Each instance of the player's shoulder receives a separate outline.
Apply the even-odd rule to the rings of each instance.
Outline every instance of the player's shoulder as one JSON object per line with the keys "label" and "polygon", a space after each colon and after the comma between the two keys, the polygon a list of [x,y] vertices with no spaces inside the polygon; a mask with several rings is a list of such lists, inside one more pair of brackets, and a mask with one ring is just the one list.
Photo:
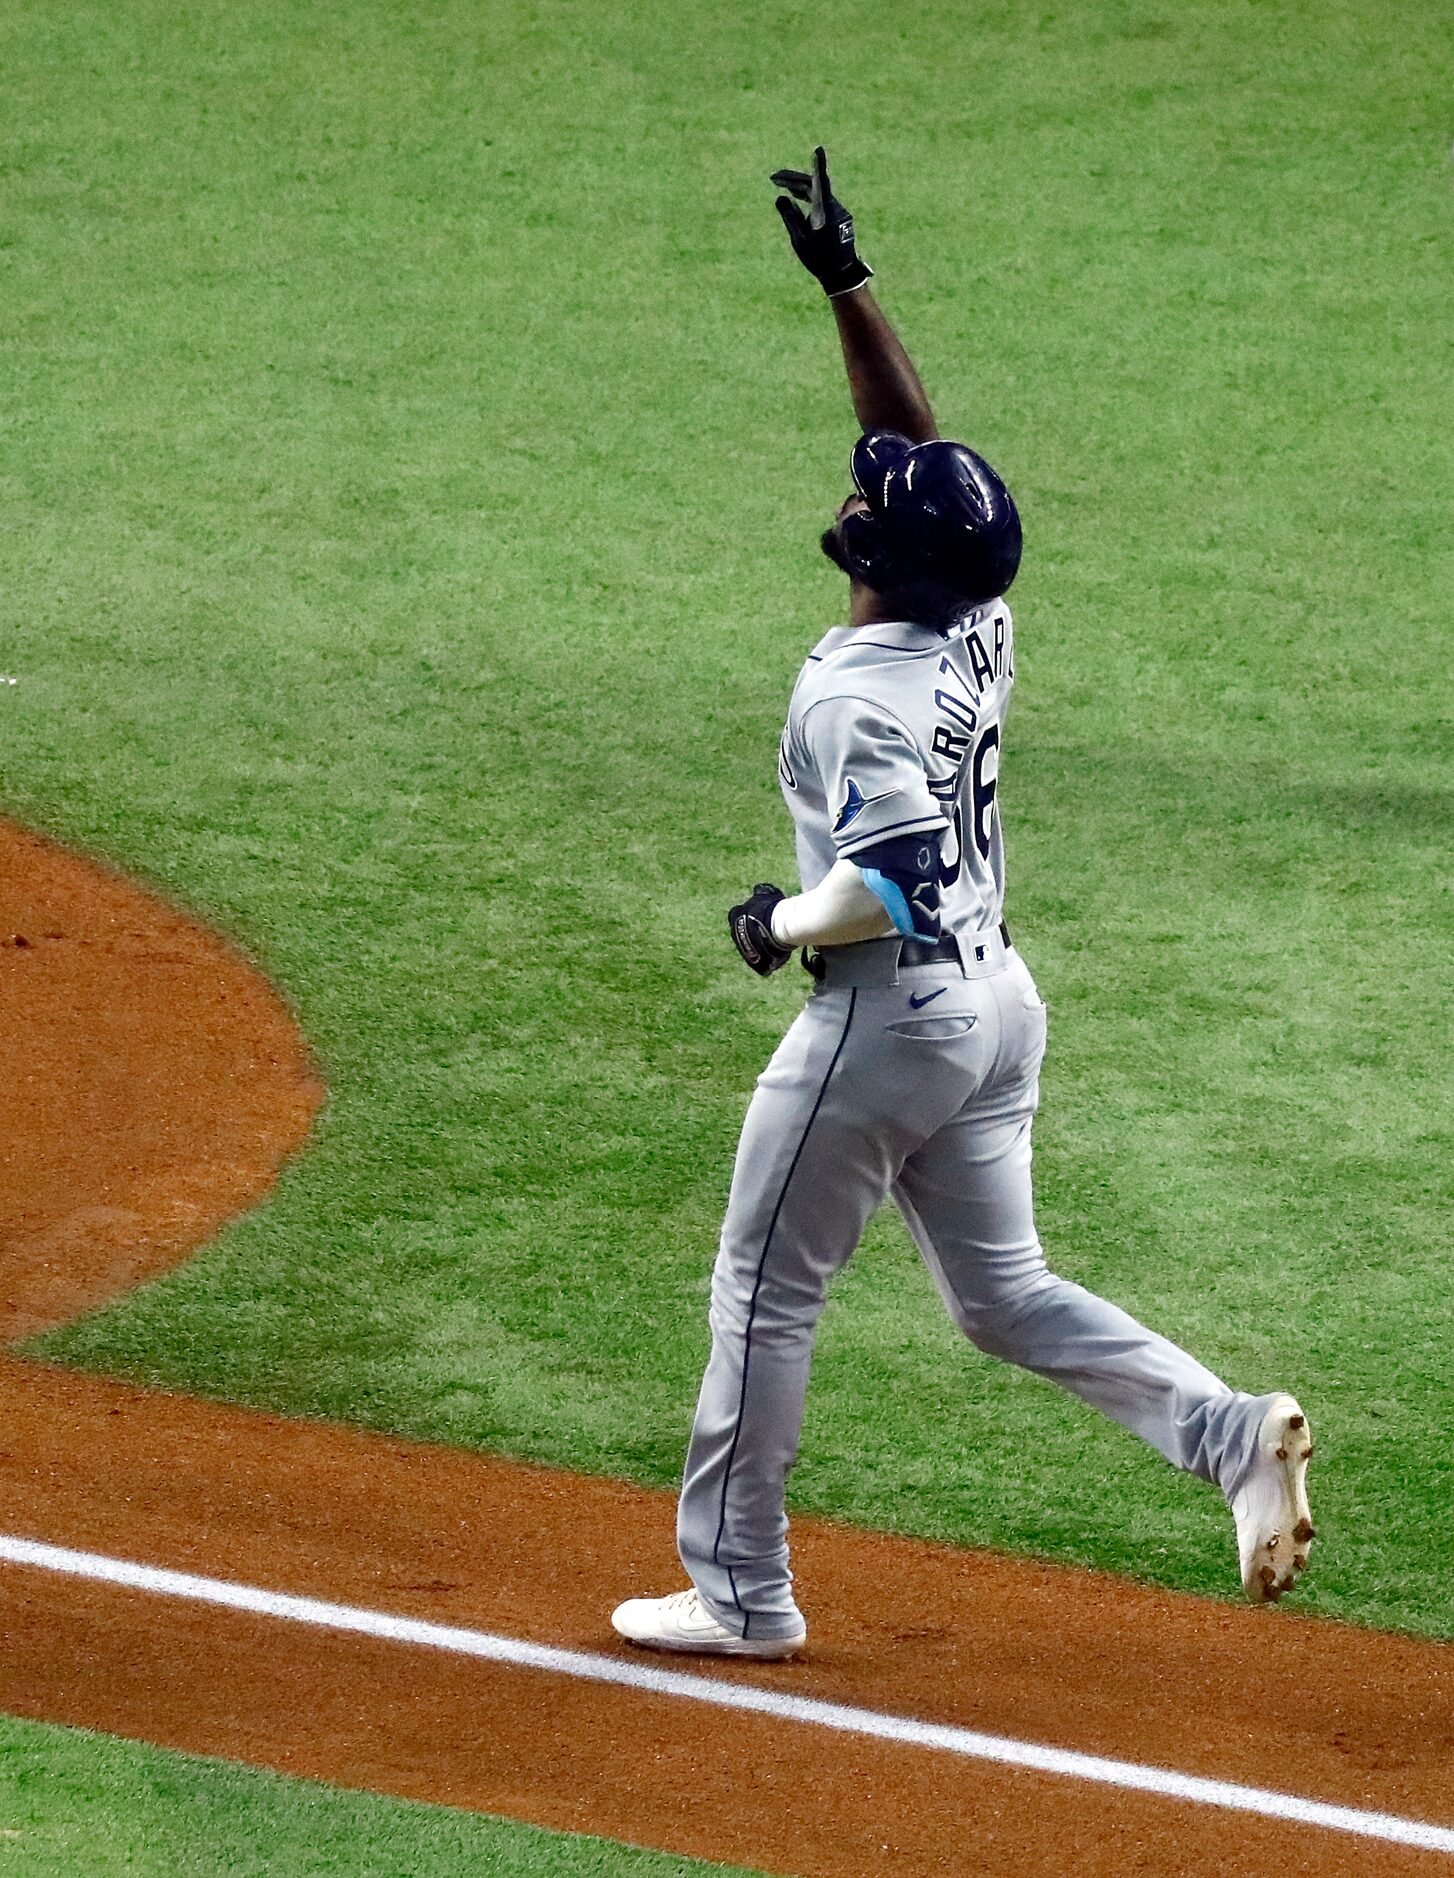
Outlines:
{"label": "player's shoulder", "polygon": [[942,647],[942,636],[933,629],[907,623],[831,629],[818,643],[805,661],[794,692],[794,709],[801,712],[832,698],[872,699],[897,689],[904,673],[921,664],[931,670],[934,656]]}
{"label": "player's shoulder", "polygon": [[912,622],[877,622],[855,628],[836,628],[827,633],[809,656],[809,661],[836,670],[872,668],[878,666],[897,666],[908,660],[929,657],[942,643],[945,635],[940,629]]}
{"label": "player's shoulder", "polygon": [[987,652],[996,670],[1005,662],[1012,627],[1008,604],[1001,598],[977,608],[946,629],[909,622],[877,623],[857,628],[834,628],[822,637],[806,660],[794,690],[793,709],[800,716],[816,704],[839,697],[892,704],[912,695],[927,681],[931,695],[941,660],[959,643],[971,645],[971,655]]}

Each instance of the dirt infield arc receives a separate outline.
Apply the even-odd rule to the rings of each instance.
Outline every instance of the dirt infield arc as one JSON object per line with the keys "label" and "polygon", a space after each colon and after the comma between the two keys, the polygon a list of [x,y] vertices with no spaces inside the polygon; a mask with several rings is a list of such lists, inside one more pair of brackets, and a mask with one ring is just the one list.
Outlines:
{"label": "dirt infield arc", "polygon": [[323,1090],[295,1022],[266,980],[221,939],[114,873],[0,820],[0,1063],[8,1096],[0,1144],[0,1339],[13,1341],[65,1322],[173,1266],[269,1187],[280,1165],[305,1137]]}
{"label": "dirt infield arc", "polygon": [[[878,1873],[1454,1873],[1454,1856],[746,1713],[168,1597],[11,1562],[0,1565],[0,1708],[337,1781],[813,1878]],[[701,1670],[724,1680],[1454,1826],[1454,1650],[1299,1617],[1167,1595],[1115,1579],[802,1521],[795,1532],[815,1630],[802,1662]],[[605,1614],[616,1595],[676,1582],[668,1495],[146,1391],[15,1357],[0,1359],[0,1535],[640,1663],[611,1637]],[[321,1089],[282,1004],[230,948],[116,877],[0,824],[0,1064],[37,1107],[6,1139],[0,1221],[0,1300],[11,1335],[58,1319],[165,1267],[266,1187],[305,1132]]]}

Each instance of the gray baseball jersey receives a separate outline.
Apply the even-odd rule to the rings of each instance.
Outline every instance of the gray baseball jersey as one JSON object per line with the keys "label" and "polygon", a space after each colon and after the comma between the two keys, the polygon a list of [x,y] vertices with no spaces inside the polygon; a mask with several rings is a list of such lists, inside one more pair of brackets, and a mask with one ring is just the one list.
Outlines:
{"label": "gray baseball jersey", "polygon": [[780,748],[779,775],[794,825],[803,890],[815,888],[835,863],[892,836],[941,829],[940,920],[945,933],[993,928],[1002,914],[1004,872],[997,789],[1000,750],[1013,682],[1012,619],[1003,600],[977,610],[946,634],[929,627],[904,623],[829,631],[809,656],[796,683]]}
{"label": "gray baseball jersey", "polygon": [[1010,616],[1002,601],[977,611],[949,636],[912,624],[831,631],[809,658],[793,695],[780,761],[806,891],[837,861],[896,834],[943,827],[941,922],[949,933],[976,933],[976,944],[915,964],[894,937],[829,949],[818,985],[760,1078],[743,1127],[711,1290],[712,1349],[694,1420],[678,1514],[678,1551],[710,1614],[739,1636],[772,1639],[802,1634],[788,1557],[785,1485],[797,1448],[815,1326],[830,1282],[882,1200],[892,1195],[955,1321],[979,1348],[1050,1379],[1142,1436],[1172,1462],[1234,1493],[1248,1469],[1268,1400],[1233,1391],[1181,1349],[1048,1267],[1034,1226],[1030,1137],[1047,1019],[1027,965],[995,928],[1004,886],[996,791],[1001,733],[1012,681]]}

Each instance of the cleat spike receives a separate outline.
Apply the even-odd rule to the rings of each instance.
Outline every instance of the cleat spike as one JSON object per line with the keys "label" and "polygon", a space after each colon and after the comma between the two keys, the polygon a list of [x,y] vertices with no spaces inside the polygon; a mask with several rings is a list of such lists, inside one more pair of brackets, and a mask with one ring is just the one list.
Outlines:
{"label": "cleat spike", "polygon": [[1288,1417],[1287,1425],[1293,1429],[1301,1429],[1305,1424],[1305,1417],[1299,1413]]}
{"label": "cleat spike", "polygon": [[1311,1542],[1317,1535],[1309,1519],[1301,1519],[1293,1531],[1293,1537],[1296,1542],[1305,1544]]}

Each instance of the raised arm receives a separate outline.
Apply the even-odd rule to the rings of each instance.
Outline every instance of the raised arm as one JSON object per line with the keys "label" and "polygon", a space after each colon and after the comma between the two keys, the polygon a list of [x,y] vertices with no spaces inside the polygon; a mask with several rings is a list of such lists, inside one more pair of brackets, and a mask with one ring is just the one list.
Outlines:
{"label": "raised arm", "polygon": [[862,430],[889,429],[900,433],[916,444],[939,437],[931,407],[916,369],[867,285],[832,298],[855,414]]}
{"label": "raised arm", "polygon": [[785,192],[776,202],[798,258],[822,285],[833,306],[856,415],[862,430],[885,429],[897,431],[916,444],[939,436],[924,388],[910,359],[868,287],[872,271],[856,252],[852,216],[832,194],[823,147],[816,149],[812,172],[778,170],[771,180]]}

